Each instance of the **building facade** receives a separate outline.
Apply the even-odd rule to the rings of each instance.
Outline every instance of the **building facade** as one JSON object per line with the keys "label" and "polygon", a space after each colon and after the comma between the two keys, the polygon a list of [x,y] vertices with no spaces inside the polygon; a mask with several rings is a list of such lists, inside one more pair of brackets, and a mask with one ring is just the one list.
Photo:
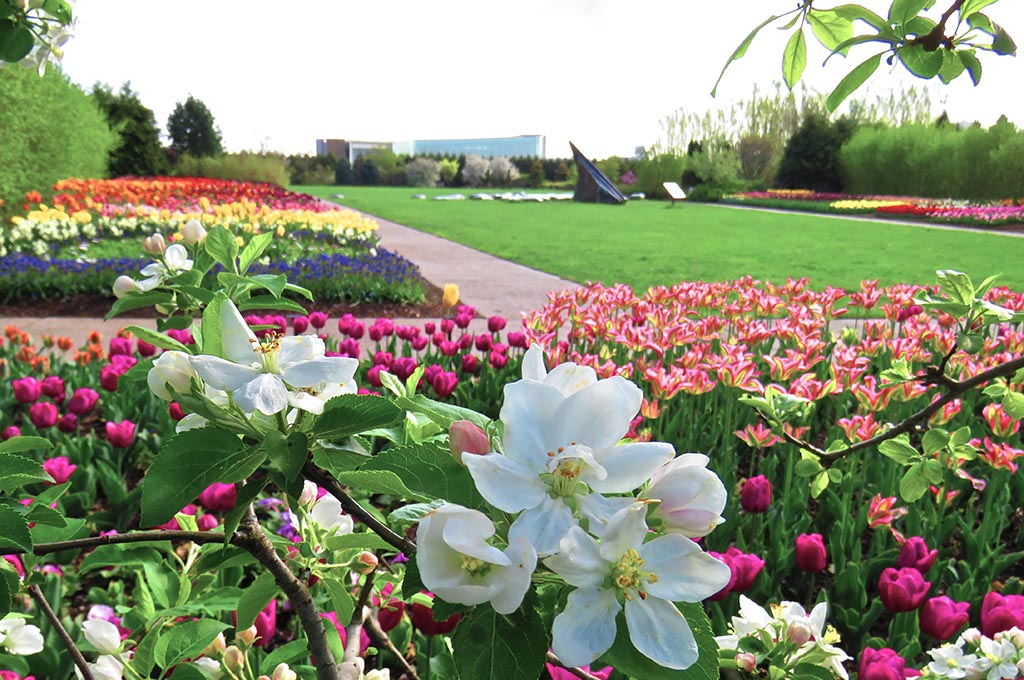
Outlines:
{"label": "building facade", "polygon": [[427,156],[436,155],[452,157],[475,155],[487,158],[502,157],[515,157],[546,158],[546,137],[542,135],[519,135],[521,136],[491,138],[418,140],[395,142],[373,142],[332,139],[320,139],[316,140],[317,156],[325,156],[331,154],[338,158],[346,157],[351,162],[378,149],[389,148],[397,155],[416,156]]}

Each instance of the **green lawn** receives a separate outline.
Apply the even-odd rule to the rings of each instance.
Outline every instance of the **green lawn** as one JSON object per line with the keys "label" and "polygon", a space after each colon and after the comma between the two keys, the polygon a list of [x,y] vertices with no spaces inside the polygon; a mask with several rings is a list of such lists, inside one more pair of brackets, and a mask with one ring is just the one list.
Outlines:
{"label": "green lawn", "polygon": [[747,274],[779,283],[789,277],[809,276],[815,289],[828,285],[855,289],[862,279],[879,279],[881,283],[934,283],[936,269],[959,269],[978,281],[993,273],[1003,274],[1000,282],[1016,290],[1024,289],[1024,239],[992,233],[968,232],[813,216],[736,209],[709,204],[639,201],[617,206],[563,202],[529,203],[411,200],[413,193],[454,193],[450,190],[426,190],[404,187],[297,187],[293,188],[330,199],[337,192],[346,195],[339,203],[415,228],[572,280],[628,283],[637,290],[689,280],[731,280]]}

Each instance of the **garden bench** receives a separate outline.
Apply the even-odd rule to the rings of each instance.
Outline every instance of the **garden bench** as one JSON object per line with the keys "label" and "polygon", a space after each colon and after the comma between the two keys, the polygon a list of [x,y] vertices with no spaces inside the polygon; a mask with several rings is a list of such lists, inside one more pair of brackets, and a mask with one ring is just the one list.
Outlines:
{"label": "garden bench", "polygon": [[672,207],[676,201],[681,201],[686,199],[686,194],[682,188],[675,182],[664,182],[663,186],[669,195]]}

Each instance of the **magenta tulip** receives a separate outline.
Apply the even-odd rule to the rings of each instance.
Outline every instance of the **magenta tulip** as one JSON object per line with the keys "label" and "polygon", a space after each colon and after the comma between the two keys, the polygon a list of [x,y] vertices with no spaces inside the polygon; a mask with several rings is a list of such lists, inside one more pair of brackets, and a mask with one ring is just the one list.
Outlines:
{"label": "magenta tulip", "polygon": [[878,585],[880,595],[883,605],[889,610],[895,612],[908,612],[919,608],[925,600],[931,584],[925,580],[920,571],[913,568],[885,568],[881,574]]}
{"label": "magenta tulip", "polygon": [[158,348],[154,345],[153,345],[140,339],[136,341],[136,349],[139,355],[143,357],[150,357],[155,355]]}
{"label": "magenta tulip", "polygon": [[109,353],[110,357],[119,355],[123,355],[127,356],[132,354],[132,342],[130,339],[122,337],[115,337],[110,340]]}
{"label": "magenta tulip", "polygon": [[939,641],[944,641],[950,638],[966,624],[969,618],[970,603],[966,602],[956,602],[946,596],[927,599],[919,612],[919,622],[921,631]]}
{"label": "magenta tulip", "polygon": [[730,547],[726,552],[728,563],[733,575],[731,582],[730,592],[746,592],[753,586],[754,582],[765,566],[765,561],[754,554],[745,553],[734,547]]}
{"label": "magenta tulip", "polygon": [[214,483],[202,491],[198,498],[198,504],[210,511],[224,511],[229,510],[235,507],[237,500],[237,489],[234,484]]}
{"label": "magenta tulip", "polygon": [[66,398],[66,387],[64,381],[58,376],[49,376],[41,381],[40,386],[42,394],[53,399],[56,404],[61,404]]}
{"label": "magenta tulip", "polygon": [[51,401],[33,403],[29,408],[29,419],[34,426],[38,429],[43,429],[52,427],[57,423],[58,415],[58,409]]}
{"label": "magenta tulip", "polygon": [[42,396],[42,383],[32,376],[28,376],[23,378],[11,381],[15,397],[17,401],[24,404],[28,404],[36,402]]}
{"label": "magenta tulip", "polygon": [[114,446],[120,448],[127,448],[131,446],[134,440],[136,424],[128,420],[123,420],[118,423],[108,421],[105,425],[106,433],[108,441]]}
{"label": "magenta tulip", "polygon": [[1005,595],[995,592],[988,592],[983,600],[981,610],[981,630],[984,635],[992,637],[997,633],[1007,630],[1013,627],[1024,629],[1024,595]]}
{"label": "magenta tulip", "polygon": [[858,680],[904,680],[906,672],[906,662],[895,650],[887,648],[876,650],[869,647],[862,651],[858,669]]}
{"label": "magenta tulip", "polygon": [[74,433],[77,429],[77,416],[73,413],[66,413],[58,420],[57,425],[59,431],[66,433]]}
{"label": "magenta tulip", "polygon": [[916,569],[925,575],[935,562],[938,556],[938,550],[929,550],[925,540],[921,537],[915,536],[907,539],[902,548],[896,564],[897,568],[904,568],[908,567]]}
{"label": "magenta tulip", "polygon": [[11,425],[4,429],[2,433],[0,433],[0,440],[6,441],[7,440],[21,435],[21,431],[17,426]]}
{"label": "magenta tulip", "polygon": [[488,330],[492,333],[497,333],[505,328],[507,322],[505,318],[500,316],[490,316],[487,322]]}
{"label": "magenta tulip", "polygon": [[276,619],[277,607],[277,599],[272,599],[264,609],[257,615],[254,623],[259,637],[254,644],[258,646],[267,646],[273,639],[276,631],[277,617]]}
{"label": "magenta tulip", "polygon": [[434,377],[431,383],[438,397],[443,399],[449,397],[457,386],[459,382],[457,375],[453,372],[443,371]]}
{"label": "magenta tulip", "polygon": [[746,511],[750,513],[763,513],[767,510],[771,502],[772,489],[771,484],[767,478],[763,475],[759,475],[748,479],[744,483],[741,492],[741,507]]}
{"label": "magenta tulip", "polygon": [[82,416],[91,412],[95,407],[99,399],[99,393],[90,388],[79,388],[74,391],[67,405],[67,410],[75,415]]}
{"label": "magenta tulip", "polygon": [[827,565],[827,552],[821,534],[801,534],[795,540],[795,554],[797,566],[804,571],[814,573],[824,571]]}
{"label": "magenta tulip", "polygon": [[316,330],[322,329],[326,324],[328,318],[326,313],[319,311],[315,311],[310,313],[308,317],[309,323]]}
{"label": "magenta tulip", "polygon": [[68,480],[71,474],[77,469],[76,465],[70,463],[69,459],[64,456],[59,456],[47,460],[43,462],[42,467],[54,480],[54,484],[63,484]]}

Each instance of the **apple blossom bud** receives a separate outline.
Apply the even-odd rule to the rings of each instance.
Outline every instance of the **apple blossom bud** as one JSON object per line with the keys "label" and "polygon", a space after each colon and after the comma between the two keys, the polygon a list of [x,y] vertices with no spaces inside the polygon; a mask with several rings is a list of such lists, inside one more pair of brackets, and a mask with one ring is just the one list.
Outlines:
{"label": "apple blossom bud", "polygon": [[317,499],[318,488],[316,484],[313,482],[306,480],[303,484],[303,488],[297,500],[300,506],[304,506],[308,505]]}
{"label": "apple blossom bud", "polygon": [[193,219],[186,222],[182,229],[183,239],[186,244],[191,245],[195,245],[201,243],[205,238],[207,234],[206,230],[198,220]]}
{"label": "apple blossom bud", "polygon": [[234,645],[226,647],[223,657],[223,663],[228,669],[234,671],[242,669],[245,665],[245,656],[241,649]]}
{"label": "apple blossom bud", "polygon": [[1015,626],[1003,633],[1006,637],[1018,649],[1024,649],[1024,631],[1023,631]]}
{"label": "apple blossom bud", "polygon": [[363,551],[352,561],[352,569],[359,573],[364,575],[372,573],[377,567],[379,563],[379,559],[375,554],[368,551]]}
{"label": "apple blossom bud", "polygon": [[269,676],[263,675],[259,675],[261,676],[258,676],[257,680],[272,680]]}
{"label": "apple blossom bud", "polygon": [[244,630],[236,632],[236,640],[251,645],[255,641],[258,636],[257,628],[254,625]]}
{"label": "apple blossom bud", "polygon": [[757,661],[755,654],[743,652],[736,655],[735,660],[738,669],[748,672],[752,672],[756,669]]}
{"label": "apple blossom bud", "polygon": [[82,630],[88,642],[100,653],[115,656],[120,653],[122,644],[119,630],[116,626],[108,621],[100,619],[95,619],[82,622]]}
{"label": "apple blossom bud", "polygon": [[789,640],[798,646],[801,646],[810,640],[811,636],[811,632],[807,623],[799,620],[794,620],[789,623],[786,635]]}
{"label": "apple blossom bud", "polygon": [[963,632],[960,637],[968,644],[976,645],[980,643],[982,637],[981,632],[978,628],[969,628]]}
{"label": "apple blossom bud", "polygon": [[289,666],[285,663],[280,663],[275,668],[270,679],[271,680],[297,680],[297,674],[289,668]]}
{"label": "apple blossom bud", "polygon": [[198,667],[202,675],[209,680],[218,680],[223,675],[221,665],[217,660],[207,657],[202,657],[193,662],[196,667]]}
{"label": "apple blossom bud", "polygon": [[225,638],[223,633],[218,633],[217,637],[203,650],[203,654],[207,656],[218,656],[224,653],[227,647]]}
{"label": "apple blossom bud", "polygon": [[453,456],[461,465],[463,453],[482,455],[491,451],[490,441],[486,433],[478,426],[468,420],[459,420],[452,423],[449,430],[450,448]]}
{"label": "apple blossom bud", "polygon": [[139,292],[137,284],[132,278],[126,275],[120,275],[115,281],[112,288],[113,293],[117,299],[122,299],[133,293]]}
{"label": "apple blossom bud", "polygon": [[166,242],[164,238],[161,234],[157,233],[144,239],[143,246],[144,251],[153,255],[162,255],[166,249]]}

